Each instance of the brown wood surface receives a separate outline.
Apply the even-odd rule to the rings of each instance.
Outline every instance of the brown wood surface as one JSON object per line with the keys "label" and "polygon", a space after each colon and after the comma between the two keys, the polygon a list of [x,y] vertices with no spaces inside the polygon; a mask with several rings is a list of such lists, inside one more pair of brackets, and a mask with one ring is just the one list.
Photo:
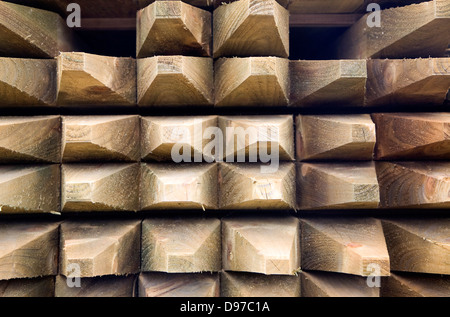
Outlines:
{"label": "brown wood surface", "polygon": [[302,271],[301,276],[301,288],[302,297],[380,297],[380,287],[369,287],[367,283],[367,278],[355,275],[320,271]]}
{"label": "brown wood surface", "polygon": [[146,116],[141,118],[141,158],[145,161],[168,161],[173,162],[172,151],[176,145],[182,149],[190,152],[188,156],[192,162],[196,162],[197,158],[202,155],[201,161],[205,161],[212,162],[215,158],[204,151],[206,146],[211,142],[211,138],[204,137],[208,129],[217,127],[217,116]]}
{"label": "brown wood surface", "polygon": [[[96,1],[88,0],[78,0],[76,3],[80,5],[83,19],[86,18],[118,18],[135,17],[136,11],[149,5],[156,0],[94,0]],[[63,16],[71,13],[66,10],[69,3],[73,3],[73,0],[8,0],[8,1],[25,5],[55,11]],[[184,0],[184,2],[198,7],[210,7],[212,4],[212,0]]]}
{"label": "brown wood surface", "polygon": [[[77,0],[76,3],[80,5],[82,21],[85,18],[108,18],[131,17],[135,17],[138,5],[145,5],[149,0],[103,0]],[[71,0],[8,0],[8,2],[12,2],[55,12],[64,17],[70,14],[71,12],[66,10],[68,5],[74,2]]]}
{"label": "brown wood surface", "polygon": [[188,273],[184,274],[174,273],[169,274],[165,273],[141,273],[139,277],[139,284],[138,289],[139,297],[219,297],[220,293],[220,282],[218,274],[202,273]]}
{"label": "brown wood surface", "polygon": [[405,160],[450,159],[450,114],[440,112],[438,113],[378,113],[372,114],[373,121],[375,122],[377,130],[377,143],[376,147],[375,158],[379,160]]}
{"label": "brown wood surface", "polygon": [[279,217],[275,218],[265,217],[254,217],[250,218],[224,218],[222,221],[222,254],[223,270],[228,271],[235,271],[259,273],[267,275],[296,275],[300,267],[299,230],[299,226],[298,219],[293,217]]}
{"label": "brown wood surface", "polygon": [[276,57],[248,57],[246,58],[222,58],[217,60],[214,65],[215,101],[215,106],[220,107],[228,106],[235,107],[245,107],[249,106],[254,107],[274,107],[287,106],[289,99],[289,60]]}
{"label": "brown wood surface", "polygon": [[406,109],[413,107],[424,109],[428,106],[442,106],[444,102],[450,86],[450,58],[446,58],[390,59],[373,59],[367,61],[367,72],[368,76],[366,90],[366,98],[365,102],[366,106],[375,106],[384,107],[388,110],[392,110],[395,107],[402,107]]}
{"label": "brown wood surface", "polygon": [[271,209],[277,209],[288,210],[296,209],[296,201],[295,196],[296,192],[295,175],[295,164],[288,162],[280,162],[275,172],[261,170],[268,167],[262,164],[248,163],[236,164],[228,163],[220,163],[219,176],[219,205],[221,209],[246,209],[250,210]]}
{"label": "brown wood surface", "polygon": [[56,70],[57,64],[55,60],[45,59],[15,58],[0,57],[0,108],[7,107],[30,107],[34,106],[45,107],[50,107],[54,106],[56,102],[57,86]]}
{"label": "brown wood surface", "polygon": [[190,5],[181,1],[156,1],[151,4],[137,13],[137,58],[149,57],[155,55],[182,55],[205,56],[211,56],[212,33],[211,26],[212,13]]}
{"label": "brown wood surface", "polygon": [[141,271],[146,272],[157,271],[171,273],[182,273],[215,272],[220,271],[222,267],[221,258],[221,223],[219,219],[185,218],[175,219],[171,218],[159,219],[161,218],[149,219],[144,219],[142,227],[142,260]]}
{"label": "brown wood surface", "polygon": [[296,118],[296,147],[297,159],[301,161],[328,160],[372,160],[376,140],[375,125],[368,114],[347,114],[345,115],[298,115]]}
{"label": "brown wood surface", "polygon": [[49,297],[53,297],[55,292],[55,284],[54,277],[40,277],[36,278],[28,278],[5,280],[0,281],[0,297],[6,297],[8,298],[13,297],[22,298],[29,297],[34,298]]}
{"label": "brown wood surface", "polygon": [[288,6],[289,11],[291,14],[304,13],[318,13],[322,14],[337,13],[348,13],[357,12],[365,4],[365,0],[342,0],[338,1],[332,0],[290,0]]}
{"label": "brown wood surface", "polygon": [[450,205],[450,200],[448,194],[450,187],[449,176],[450,178],[450,163],[434,161],[434,162],[425,161],[421,162],[376,162],[377,175],[380,191],[380,207],[385,208],[448,208]]}
{"label": "brown wood surface", "polygon": [[381,276],[388,276],[390,272],[390,259],[383,232],[381,221],[373,218],[359,217],[327,217],[319,217],[317,218],[301,219],[301,264],[302,270],[315,270],[331,272],[351,274],[361,276],[367,276],[374,274]]}
{"label": "brown wood surface", "polygon": [[295,159],[294,146],[294,128],[293,117],[290,115],[272,115],[268,116],[219,116],[218,121],[218,125],[223,134],[224,145],[223,143],[224,156],[223,160],[226,162],[238,162],[237,157],[242,154],[246,161],[249,162],[249,155],[256,158],[257,156],[259,162],[261,158],[260,153],[272,153],[271,149],[278,150],[278,160],[291,161]]}
{"label": "brown wood surface", "polygon": [[365,15],[342,35],[336,43],[338,58],[396,58],[437,57],[443,56],[450,40],[450,34],[448,30],[450,15],[450,3],[446,0],[435,0],[416,4],[382,10],[380,27],[369,27],[367,23],[371,11]]}
{"label": "brown wood surface", "polygon": [[0,280],[30,278],[56,275],[58,267],[58,245],[59,223],[43,222],[38,221],[32,222],[18,222],[4,221],[0,223]]}
{"label": "brown wood surface", "polygon": [[79,40],[75,38],[74,34],[63,19],[56,13],[44,10],[32,8],[4,1],[0,1],[0,56],[39,58],[52,58],[57,56],[60,52],[76,50],[80,45]]}
{"label": "brown wood surface", "polygon": [[364,15],[361,13],[331,13],[327,14],[317,13],[294,13],[290,14],[289,23],[290,28],[305,27],[350,27],[360,19]]}
{"label": "brown wood surface", "polygon": [[125,115],[99,116],[94,115],[90,116],[62,116],[62,138],[63,142],[62,149],[62,161],[67,162],[96,161],[138,161],[140,158],[140,118],[136,115]]}
{"label": "brown wood surface", "polygon": [[214,38],[213,49],[213,54],[214,58],[220,57],[241,56],[276,56],[286,58],[289,56],[289,12],[274,0],[241,0],[221,5],[213,11],[213,34]]}
{"label": "brown wood surface", "polygon": [[344,162],[342,163],[302,163],[298,165],[297,174],[297,193],[298,207],[305,210],[316,209],[370,209],[378,207],[380,200],[380,190],[377,179],[374,162]]}
{"label": "brown wood surface", "polygon": [[[278,275],[269,275],[240,272],[221,272],[221,297],[259,297],[263,298],[270,297],[300,297],[300,276]],[[262,312],[263,305],[261,305],[260,309]]]}
{"label": "brown wood surface", "polygon": [[0,166],[0,214],[16,214],[39,213],[58,213],[60,210],[60,169],[58,164],[52,165],[4,165]]}
{"label": "brown wood surface", "polygon": [[118,211],[137,211],[139,208],[139,164],[125,164],[112,163],[108,164],[64,164],[61,169],[62,179],[62,195],[61,204],[62,212]]}
{"label": "brown wood surface", "polygon": [[[211,9],[214,0],[186,0],[182,1],[193,6],[206,9]],[[137,0],[138,6],[140,8],[142,8],[154,2],[155,0]],[[172,1],[176,1],[174,0],[169,0]]]}
{"label": "brown wood surface", "polygon": [[289,62],[290,80],[290,106],[315,109],[323,107],[329,107],[333,106],[346,108],[353,107],[362,107],[364,103],[365,89],[367,78],[366,60],[297,60]]}
{"label": "brown wood surface", "polygon": [[82,278],[87,277],[93,277],[107,275],[126,275],[138,273],[140,266],[140,250],[141,220],[109,220],[91,220],[87,221],[79,220],[69,220],[61,223],[60,244],[59,273],[60,274],[70,278],[78,277]]}
{"label": "brown wood surface", "polygon": [[141,175],[140,198],[141,210],[145,210],[160,209],[164,210],[177,209],[195,209],[200,210],[213,209],[217,209],[217,164],[175,164],[177,163],[157,164],[150,163],[141,165]]}
{"label": "brown wood surface", "polygon": [[450,234],[450,218],[414,217],[408,217],[397,219],[384,219],[382,222],[391,261],[391,270],[397,271],[425,273],[450,275],[450,244],[449,240]]}
{"label": "brown wood surface", "polygon": [[61,120],[59,116],[34,116],[24,117],[0,117],[0,162],[5,163],[34,162],[55,163],[59,163],[61,159]]}
{"label": "brown wood surface", "polygon": [[137,60],[137,102],[139,106],[210,106],[214,103],[213,90],[213,62],[211,58],[186,56],[174,55],[176,56],[156,56]]}
{"label": "brown wood surface", "polygon": [[396,272],[391,274],[391,276],[383,280],[381,290],[381,296],[384,297],[449,297],[450,293],[450,276],[446,275],[420,274]]}
{"label": "brown wood surface", "polygon": [[79,52],[71,52],[69,53],[63,53],[58,56],[58,94],[57,103],[61,106],[80,106],[84,105],[91,106],[133,106],[136,102],[136,60],[126,57],[114,57],[91,54]]}
{"label": "brown wood surface", "polygon": [[121,276],[112,276],[88,277],[80,279],[80,287],[75,286],[71,287],[74,279],[69,278],[69,284],[67,278],[61,275],[55,276],[55,290],[54,288],[55,297],[106,297],[110,298],[114,297],[134,297],[136,292],[135,292],[137,276],[135,275]]}

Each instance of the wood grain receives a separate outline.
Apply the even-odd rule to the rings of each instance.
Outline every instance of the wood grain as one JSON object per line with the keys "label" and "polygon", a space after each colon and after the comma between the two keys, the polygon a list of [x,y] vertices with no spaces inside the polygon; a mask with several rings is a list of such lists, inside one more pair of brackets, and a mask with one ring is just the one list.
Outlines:
{"label": "wood grain", "polygon": [[[259,297],[263,298],[272,297],[300,297],[300,276],[278,275],[271,275],[255,274],[243,272],[221,272],[221,297]],[[260,308],[262,312],[263,305]]]}
{"label": "wood grain", "polygon": [[204,137],[207,130],[217,127],[218,116],[158,116],[146,117],[141,117],[141,156],[142,160],[149,161],[153,160],[160,161],[169,161],[173,162],[172,151],[175,145],[179,146],[184,151],[190,151],[191,155],[188,155],[192,163],[198,161],[196,160],[211,162],[216,158],[203,150],[211,142],[211,138]]}
{"label": "wood grain", "polygon": [[113,163],[109,164],[64,164],[61,169],[62,179],[62,199],[61,204],[63,212],[79,212],[102,211],[137,211],[139,207],[139,171],[139,164],[124,164]]}
{"label": "wood grain", "polygon": [[[87,221],[77,220],[71,220],[61,223],[60,245],[59,273],[69,278],[78,277],[82,278],[109,275],[126,275],[138,273],[140,266],[140,244],[141,220],[93,220]],[[75,269],[78,264],[79,272]],[[80,276],[76,276],[78,272]]]}
{"label": "wood grain", "polygon": [[211,56],[212,33],[211,24],[212,14],[209,12],[180,1],[156,1],[151,4],[137,13],[137,58],[149,57],[155,55],[182,55],[205,56]]}
{"label": "wood grain", "polygon": [[139,106],[211,106],[213,103],[213,62],[211,58],[203,57],[182,56],[177,55],[175,56],[156,56],[137,60],[137,101]]}
{"label": "wood grain", "polygon": [[391,269],[394,271],[399,271],[450,275],[450,218],[414,217],[394,219],[383,219],[383,228],[391,260]]}
{"label": "wood grain", "polygon": [[62,116],[63,143],[62,148],[62,158],[63,162],[102,161],[138,161],[140,158],[140,118],[136,115],[93,116]]}
{"label": "wood grain", "polygon": [[200,273],[191,273],[185,274],[173,273],[169,274],[165,273],[141,273],[139,277],[139,285],[138,287],[139,297],[219,297],[220,293],[220,283],[218,274]]}
{"label": "wood grain", "polygon": [[34,222],[16,222],[6,221],[0,223],[0,280],[31,278],[45,276],[52,276],[57,274],[57,268],[59,223],[43,222],[38,221]]}
{"label": "wood grain", "polygon": [[378,207],[380,200],[380,189],[378,183],[374,162],[346,162],[344,163],[302,163],[298,165],[297,174],[297,198],[299,208],[307,210],[314,209],[370,209]]}
{"label": "wood grain", "polygon": [[375,125],[368,114],[347,114],[345,115],[298,115],[296,118],[296,147],[297,159],[302,161],[325,160],[372,160],[376,140]]}
{"label": "wood grain", "polygon": [[369,27],[367,23],[370,13],[366,14],[340,37],[337,42],[337,56],[344,59],[353,58],[397,58],[438,57],[443,56],[450,39],[448,28],[450,13],[450,3],[445,0],[435,0],[426,2],[388,9],[381,11],[381,20],[380,27]]}
{"label": "wood grain", "polygon": [[[125,0],[98,0],[94,1],[90,0],[77,0],[76,4],[80,5],[82,21],[86,18],[112,18],[135,17],[139,5],[145,5],[145,2],[149,2],[151,0],[123,1]],[[67,10],[67,6],[74,1],[70,0],[7,0],[11,2],[22,4],[27,6],[39,8],[56,12],[57,13],[64,17],[70,14],[71,12]]]}
{"label": "wood grain", "polygon": [[0,1],[0,56],[39,58],[51,58],[56,57],[61,51],[73,51],[81,45],[62,18],[58,14],[48,11],[28,7],[3,1]]}
{"label": "wood grain", "polygon": [[[186,0],[182,2],[184,2],[193,6],[206,9],[209,10],[212,8],[214,0]],[[137,0],[138,6],[139,8],[143,8],[147,6],[151,3],[155,1],[156,0]]]}
{"label": "wood grain", "polygon": [[6,165],[0,166],[0,214],[16,214],[39,213],[58,213],[60,210],[60,169],[58,165]]}
{"label": "wood grain", "polygon": [[55,297],[106,297],[110,298],[123,297],[134,297],[135,293],[136,282],[137,276],[133,275],[125,276],[112,276],[88,277],[80,279],[80,287],[68,287],[67,278],[61,275],[57,275],[55,283]]}
{"label": "wood grain", "polygon": [[366,60],[296,60],[289,62],[290,80],[290,106],[296,107],[320,109],[326,107],[341,107],[345,108],[356,107],[360,107],[364,105],[365,89],[367,78]]}
{"label": "wood grain", "polygon": [[360,19],[364,15],[361,13],[328,13],[324,14],[320,13],[294,13],[290,15],[289,24],[290,28],[322,27],[337,28],[346,28],[350,27]]}
{"label": "wood grain", "polygon": [[93,105],[98,106],[133,106],[136,102],[136,60],[126,57],[116,57],[104,56],[79,52],[71,52],[69,53],[62,53],[57,57],[58,65],[58,93],[57,104],[63,106],[76,106],[85,105],[89,106]]}
{"label": "wood grain", "polygon": [[223,270],[228,271],[235,271],[259,273],[267,275],[295,275],[300,266],[299,231],[298,219],[293,217],[281,217],[277,218],[263,217],[252,217],[250,218],[226,218],[222,219],[222,254]]}
{"label": "wood grain", "polygon": [[380,207],[385,208],[448,208],[450,205],[450,200],[448,194],[450,187],[449,176],[450,178],[450,164],[447,162],[432,162],[425,161],[421,162],[376,162],[377,176],[380,188]]}
{"label": "wood grain", "polygon": [[295,184],[295,163],[281,162],[275,172],[269,171],[262,172],[262,168],[267,167],[261,164],[256,164],[248,163],[240,164],[220,163],[219,176],[219,205],[221,209],[247,209],[251,210],[270,209],[274,209],[291,210],[296,208],[296,202],[295,195],[296,191]]}
{"label": "wood grain", "polygon": [[0,57],[0,107],[21,107],[25,106],[29,107],[33,106],[48,107],[55,106],[57,90],[56,68],[57,66],[56,61],[48,59],[38,59],[16,58]]}
{"label": "wood grain", "polygon": [[357,12],[365,4],[365,0],[343,0],[339,1],[331,0],[290,0],[288,6],[289,11],[291,14],[306,13],[318,13],[322,14],[339,13],[350,13]]}
{"label": "wood grain", "polygon": [[34,298],[39,297],[53,297],[55,292],[55,284],[54,277],[41,277],[37,278],[30,278],[16,279],[6,280],[0,281],[0,297],[10,298],[13,297],[21,298],[28,297]]}
{"label": "wood grain", "polygon": [[141,166],[141,177],[140,196],[141,210],[147,210],[160,209],[164,210],[177,209],[195,209],[200,210],[213,209],[217,209],[217,164],[152,164],[148,163]]}
{"label": "wood grain", "polygon": [[278,151],[278,160],[284,160],[291,161],[295,159],[293,136],[294,134],[294,128],[293,117],[289,115],[278,115],[260,116],[219,116],[218,121],[218,125],[223,134],[224,161],[229,162],[239,161],[238,156],[245,157],[245,161],[249,161],[249,156],[261,159],[261,153],[275,153],[270,150]]}
{"label": "wood grain", "polygon": [[396,59],[386,60],[373,59],[367,61],[367,69],[368,77],[366,89],[366,98],[365,102],[366,106],[372,106],[385,107],[390,110],[394,107],[402,107],[404,108],[432,106],[442,106],[444,102],[450,86],[450,58],[427,58],[423,59]]}
{"label": "wood grain", "polygon": [[287,106],[289,99],[289,60],[275,57],[248,57],[246,58],[222,58],[216,61],[214,66],[215,98],[215,106],[220,107],[225,106],[238,107],[245,107],[249,106],[256,107],[276,107]]}
{"label": "wood grain", "polygon": [[389,276],[390,270],[390,260],[383,232],[381,221],[373,218],[357,217],[350,218],[340,217],[317,217],[319,218],[301,219],[301,264],[302,270],[315,270],[331,272],[351,274],[361,276],[368,276],[372,274],[376,276]]}
{"label": "wood grain", "polygon": [[172,273],[216,272],[221,270],[221,223],[219,219],[185,218],[166,218],[164,219],[156,218],[154,219],[144,219],[142,226],[142,263],[141,268],[142,272],[153,271]]}
{"label": "wood grain", "polygon": [[274,0],[241,0],[227,4],[223,4],[213,11],[213,34],[214,38],[213,49],[213,58],[235,56],[276,56],[286,58],[289,56],[289,12]]}
{"label": "wood grain", "polygon": [[447,113],[376,113],[371,115],[377,127],[377,143],[376,147],[375,158],[379,160],[407,160],[446,159],[450,158],[450,115]]}
{"label": "wood grain", "polygon": [[5,163],[35,162],[46,163],[58,163],[61,159],[61,120],[59,116],[31,116],[27,117],[0,117],[0,162]]}
{"label": "wood grain", "polygon": [[369,287],[367,284],[367,278],[359,276],[347,274],[327,272],[311,271],[303,271],[301,274],[301,281],[302,297],[380,297],[380,287]]}
{"label": "wood grain", "polygon": [[382,284],[381,293],[382,297],[448,297],[450,293],[450,276],[427,274],[413,274],[398,272],[392,273],[390,277],[385,279]]}

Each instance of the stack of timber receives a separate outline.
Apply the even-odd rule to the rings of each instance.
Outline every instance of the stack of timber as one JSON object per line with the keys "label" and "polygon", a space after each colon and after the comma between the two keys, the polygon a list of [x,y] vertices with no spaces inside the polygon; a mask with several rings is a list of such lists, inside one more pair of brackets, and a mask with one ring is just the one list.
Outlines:
{"label": "stack of timber", "polygon": [[[213,56],[216,60],[214,65],[215,107],[283,107],[289,104],[289,12],[277,1],[242,0],[226,4],[222,3],[216,7],[213,13]],[[294,140],[293,117],[288,115],[256,116],[231,116],[219,116],[218,126],[224,135],[223,158],[219,171],[219,208],[238,210],[282,209],[296,210],[295,187]],[[258,215],[228,217],[222,219],[222,260],[221,295],[227,297],[258,296],[300,296],[300,278],[297,274],[300,266],[298,218],[292,217],[266,217]],[[274,162],[267,157],[269,153],[276,156],[277,167],[271,166]]]}
{"label": "stack of timber", "polygon": [[137,46],[136,50],[137,62],[137,104],[141,107],[152,107],[206,106],[212,106],[214,102],[212,45],[211,13],[207,11],[181,1],[156,1],[137,12]]}
{"label": "stack of timber", "polygon": [[[381,26],[369,26],[376,22],[362,0],[330,1],[290,0],[239,0],[226,3],[211,0],[161,1],[80,0],[82,31],[135,31],[136,45],[131,56],[102,55],[81,42],[78,31],[66,25],[70,0],[13,0],[0,2],[0,296],[119,297],[239,297],[450,296],[450,224],[448,215],[450,182],[449,114],[443,106],[449,97],[450,69],[448,46],[450,39],[450,4],[447,0],[381,1]],[[330,60],[308,60],[293,58],[292,28],[340,27]]]}
{"label": "stack of timber", "polygon": [[353,22],[358,12],[366,12],[365,3],[361,1],[344,1],[334,5],[327,1],[311,1],[299,0],[290,2],[291,26],[308,26],[308,19],[323,19],[322,25],[328,21],[329,25],[342,26],[349,26],[336,40],[333,46],[336,52],[333,56],[335,60],[302,60],[290,61],[290,97],[289,106],[308,109],[331,108],[356,108],[365,106],[382,108],[391,111],[396,108],[407,109],[431,106],[443,106],[449,87],[449,61],[446,53],[450,40],[448,29],[450,21],[450,3],[446,0],[420,1],[378,1],[383,10],[379,11],[379,25],[374,25],[373,11],[361,16]]}
{"label": "stack of timber", "polygon": [[296,138],[297,158],[300,162],[297,167],[297,183],[299,208],[304,210],[315,209],[365,209],[377,208],[379,204],[379,187],[376,173],[375,164],[372,160],[372,156],[375,143],[375,126],[368,114],[356,115],[300,115],[296,117]]}
{"label": "stack of timber", "polygon": [[62,141],[61,192],[61,212],[82,211],[137,211],[139,207],[138,181],[140,169],[138,163],[132,163],[139,160],[139,116],[92,116],[62,117]]}
{"label": "stack of timber", "polygon": [[[82,214],[94,212],[100,213],[111,212],[126,212],[139,210],[139,203],[140,153],[140,117],[136,115],[112,115],[108,116],[61,116],[62,143],[61,150],[61,213],[70,215],[75,212]],[[110,219],[106,217],[101,219],[84,218],[64,221],[60,229],[60,247],[59,274],[55,281],[55,297],[130,297],[135,295],[136,280],[140,271],[140,253],[141,219],[130,220]],[[73,94],[73,101],[82,105],[91,104],[88,100],[93,95]],[[116,100],[117,94],[107,94],[106,100]],[[115,61],[113,70],[120,69],[120,62]]]}
{"label": "stack of timber", "polygon": [[378,160],[376,167],[380,190],[380,206],[386,208],[448,208],[449,204],[448,191],[449,160],[450,156],[447,149],[446,140],[448,132],[448,113],[378,113],[372,115],[377,127],[377,136],[378,140],[375,155]]}
{"label": "stack of timber", "polygon": [[[381,26],[370,27],[371,14],[367,13],[349,26],[335,43],[337,61],[290,61],[291,94],[290,105],[308,111],[296,117],[296,158],[300,162],[297,172],[297,197],[300,210],[320,210],[350,209],[367,210],[361,216],[349,218],[322,216],[301,218],[301,240],[302,296],[449,296],[448,217],[427,215],[425,209],[448,209],[448,154],[446,148],[447,122],[448,112],[433,113],[434,109],[442,109],[450,88],[449,75],[449,60],[445,54],[449,41],[449,1],[381,2]],[[328,13],[356,13],[366,11],[361,0],[354,8],[338,8]],[[382,208],[387,216],[381,219],[366,218],[369,208]],[[425,210],[418,218],[405,217],[411,208]],[[369,114],[339,114],[341,108],[351,112],[382,112]],[[315,13],[313,8],[304,7],[300,15]],[[395,209],[404,209],[403,216],[395,217]],[[295,16],[295,23],[300,24],[299,16]],[[410,111],[403,113],[393,111]]]}
{"label": "stack of timber", "polygon": [[[0,215],[58,213],[60,209],[60,169],[58,164],[61,159],[61,140],[60,117],[44,115],[32,117],[21,116],[4,116],[3,109],[9,108],[40,107],[52,107],[56,105],[57,87],[56,56],[62,51],[75,49],[78,44],[72,32],[58,14],[2,1],[0,7],[0,107],[3,111],[0,115]],[[58,273],[59,223],[49,220],[38,219],[32,222],[20,218],[16,219],[0,219],[0,297],[53,297],[55,288],[55,277]]]}
{"label": "stack of timber", "polygon": [[252,107],[267,106],[274,107],[287,105],[289,101],[289,44],[289,11],[284,8],[275,0],[242,0],[226,4],[222,4],[213,11],[213,35],[214,39],[213,50],[213,57],[217,59],[214,65],[215,103],[216,107]]}

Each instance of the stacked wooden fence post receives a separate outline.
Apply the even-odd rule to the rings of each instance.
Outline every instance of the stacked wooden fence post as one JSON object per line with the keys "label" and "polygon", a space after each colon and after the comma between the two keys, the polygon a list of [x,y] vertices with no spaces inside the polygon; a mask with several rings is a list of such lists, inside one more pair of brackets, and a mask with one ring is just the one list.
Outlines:
{"label": "stacked wooden fence post", "polygon": [[[71,28],[67,22],[69,0],[10,1],[0,1],[0,297],[363,297],[450,296],[450,113],[447,109],[450,93],[450,1],[381,1],[379,26],[363,0],[330,1],[239,0],[228,3],[205,0],[167,1],[78,1],[82,11],[80,28]],[[307,36],[326,26],[338,36],[331,41],[318,38],[301,46],[295,35]],[[132,44],[126,54],[114,54],[113,46],[98,40],[104,35]],[[313,49],[330,58],[315,59]]]}

